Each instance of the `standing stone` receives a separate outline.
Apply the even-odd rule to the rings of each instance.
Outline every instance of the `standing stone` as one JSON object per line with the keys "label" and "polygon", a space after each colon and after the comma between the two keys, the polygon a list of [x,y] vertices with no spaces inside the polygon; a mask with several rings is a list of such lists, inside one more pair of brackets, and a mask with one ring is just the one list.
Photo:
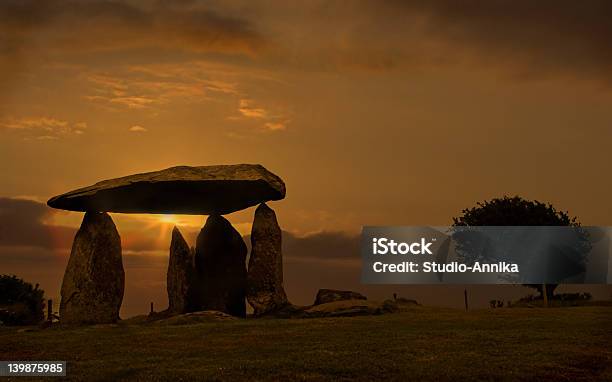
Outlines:
{"label": "standing stone", "polygon": [[119,318],[119,310],[123,299],[125,278],[122,262],[120,237],[112,220],[108,214],[97,212],[87,212],[75,237],[66,271],[63,280],[61,289],[60,322],[69,324],[80,323],[109,323],[116,322]]}
{"label": "standing stone", "polygon": [[168,270],[167,275],[167,289],[169,304],[168,312],[175,313],[186,313],[198,310],[196,294],[194,259],[194,254],[192,250],[188,245],[177,227],[173,228],[171,241]]}
{"label": "standing stone", "polygon": [[209,216],[197,239],[196,246],[195,263],[198,280],[199,297],[202,310],[215,310],[230,314],[234,316],[246,317],[245,295],[246,279],[246,262],[247,248],[241,236],[224,217],[214,214]]}
{"label": "standing stone", "polygon": [[282,240],[282,234],[276,218],[275,212],[264,203],[256,208],[251,235],[251,242],[252,248],[248,266],[247,283],[247,300],[254,309],[254,315],[260,315],[278,310],[288,305],[287,297],[283,287],[283,270],[281,244]]}

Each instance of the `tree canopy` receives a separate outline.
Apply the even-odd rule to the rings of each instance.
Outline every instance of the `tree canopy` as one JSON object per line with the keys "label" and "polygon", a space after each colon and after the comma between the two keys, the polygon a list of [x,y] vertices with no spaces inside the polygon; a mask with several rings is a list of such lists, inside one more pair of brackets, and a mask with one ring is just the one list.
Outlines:
{"label": "tree canopy", "polygon": [[[528,200],[518,196],[509,197],[504,195],[502,198],[495,198],[487,201],[479,202],[473,207],[462,210],[462,215],[453,218],[453,227],[480,226],[570,226],[579,227],[580,225],[576,217],[570,217],[567,212],[557,210],[552,204]],[[539,284],[524,284],[527,286],[536,289],[542,296],[543,292],[543,285]],[[556,284],[546,285],[547,294],[551,296],[556,288]]]}
{"label": "tree canopy", "polygon": [[475,207],[464,209],[461,216],[453,218],[454,226],[581,226],[576,217],[570,217],[567,212],[559,211],[549,203],[543,203],[536,200],[532,201],[524,199],[519,196],[508,197],[508,195],[501,198],[495,198],[488,201],[478,202]]}

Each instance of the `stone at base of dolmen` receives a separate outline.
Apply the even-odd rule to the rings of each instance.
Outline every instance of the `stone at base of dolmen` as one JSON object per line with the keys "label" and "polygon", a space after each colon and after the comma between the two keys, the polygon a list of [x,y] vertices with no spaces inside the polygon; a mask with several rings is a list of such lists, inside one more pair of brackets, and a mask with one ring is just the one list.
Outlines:
{"label": "stone at base of dolmen", "polygon": [[248,266],[247,283],[247,300],[254,310],[254,315],[263,315],[280,310],[288,305],[287,297],[283,287],[283,268],[281,247],[282,243],[282,234],[276,218],[275,212],[264,203],[256,208],[251,235],[252,248]]}
{"label": "stone at base of dolmen", "polygon": [[239,232],[222,216],[214,214],[209,216],[197,239],[196,245],[195,264],[198,281],[200,305],[200,310],[215,310],[239,317],[246,317],[245,289],[246,285],[246,262],[247,248]]}
{"label": "stone at base of dolmen", "polygon": [[237,320],[240,318],[218,311],[197,311],[184,314],[174,315],[154,321],[157,325],[191,325],[199,323],[231,321]]}
{"label": "stone at base of dolmen", "polygon": [[346,317],[372,315],[378,315],[386,313],[391,313],[392,311],[388,309],[388,305],[384,303],[369,301],[362,299],[350,299],[348,300],[342,300],[320,304],[311,306],[304,310],[304,317],[308,318],[331,317]]}
{"label": "stone at base of dolmen", "polygon": [[363,295],[357,292],[351,291],[338,290],[330,289],[320,289],[317,294],[315,300],[314,305],[318,305],[333,302],[349,300],[367,300],[366,296]]}
{"label": "stone at base of dolmen", "polygon": [[68,264],[64,276],[61,289],[60,322],[67,324],[88,324],[111,323],[116,322],[119,318],[119,311],[123,298],[125,277],[122,261],[120,237],[112,220],[108,214],[97,212],[87,212],[74,240]]}
{"label": "stone at base of dolmen", "polygon": [[190,248],[177,227],[173,228],[171,241],[168,270],[167,273],[167,289],[169,305],[168,312],[180,314],[184,313],[193,312],[198,310],[198,302],[193,250]]}

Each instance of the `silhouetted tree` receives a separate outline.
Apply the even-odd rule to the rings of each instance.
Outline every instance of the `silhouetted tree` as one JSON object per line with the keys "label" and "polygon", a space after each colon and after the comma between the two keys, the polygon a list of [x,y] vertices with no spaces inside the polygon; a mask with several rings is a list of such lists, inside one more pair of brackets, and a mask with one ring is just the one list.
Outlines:
{"label": "silhouetted tree", "polygon": [[36,324],[44,319],[44,291],[39,288],[39,284],[33,285],[20,279],[13,275],[0,275],[0,321],[6,325],[23,325]]}
{"label": "silhouetted tree", "polygon": [[[464,209],[461,216],[453,218],[453,226],[457,227],[468,226],[570,226],[579,227],[580,225],[576,217],[570,217],[567,212],[559,211],[549,203],[544,203],[537,201],[526,200],[519,196],[509,197],[506,196],[482,202],[478,202],[475,207]],[[546,284],[547,295],[552,297],[554,291],[558,285],[554,284]],[[543,296],[543,284],[524,284],[527,286],[535,289]]]}

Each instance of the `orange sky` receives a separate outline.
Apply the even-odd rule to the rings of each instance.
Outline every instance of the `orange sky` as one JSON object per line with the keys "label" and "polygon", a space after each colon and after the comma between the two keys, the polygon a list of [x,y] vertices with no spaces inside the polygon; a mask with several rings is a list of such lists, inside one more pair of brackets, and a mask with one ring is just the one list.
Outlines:
{"label": "orange sky", "polygon": [[[480,200],[508,194],[551,202],[588,225],[611,225],[609,146],[612,136],[612,48],[611,3],[602,0],[583,5],[568,1],[476,1],[460,8],[454,1],[313,1],[288,4],[280,1],[110,1],[8,1],[0,3],[0,160],[3,164],[1,196],[46,201],[49,197],[103,179],[179,165],[260,163],[283,178],[287,186],[287,199],[272,203],[284,230],[299,236],[330,231],[357,234],[362,225],[446,225],[463,209]],[[160,216],[114,216],[126,248],[144,240],[164,254],[170,224],[160,225]],[[78,227],[80,213],[47,213],[43,219],[47,224]],[[249,233],[253,210],[228,216],[243,235]],[[182,217],[178,224],[192,236],[203,223],[203,217]]]}

